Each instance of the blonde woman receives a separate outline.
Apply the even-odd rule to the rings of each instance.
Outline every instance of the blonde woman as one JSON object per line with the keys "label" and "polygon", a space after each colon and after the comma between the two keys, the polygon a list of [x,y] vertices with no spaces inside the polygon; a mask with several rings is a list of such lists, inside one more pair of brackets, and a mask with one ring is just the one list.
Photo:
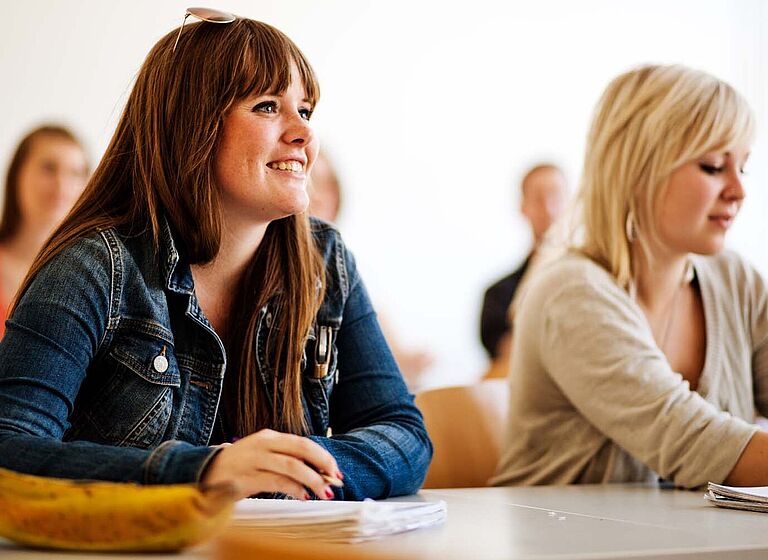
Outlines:
{"label": "blonde woman", "polygon": [[597,108],[589,136],[580,195],[580,235],[567,254],[540,268],[518,310],[511,379],[511,405],[506,446],[494,482],[498,484],[546,484],[642,481],[664,477],[683,487],[695,487],[710,481],[739,485],[768,485],[768,436],[751,423],[757,413],[768,414],[768,295],[763,278],[739,256],[723,249],[724,239],[741,206],[745,195],[741,179],[753,136],[754,116],[743,98],[731,87],[711,75],[679,66],[645,66],[619,76],[607,88]]}

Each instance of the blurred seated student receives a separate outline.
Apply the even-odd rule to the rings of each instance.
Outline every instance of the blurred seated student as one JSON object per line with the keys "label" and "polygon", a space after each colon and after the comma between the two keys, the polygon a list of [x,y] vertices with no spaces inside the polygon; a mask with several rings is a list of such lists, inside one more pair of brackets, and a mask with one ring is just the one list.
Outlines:
{"label": "blurred seated student", "polygon": [[753,424],[756,412],[768,413],[768,291],[761,275],[736,253],[724,250],[724,239],[746,197],[741,178],[753,137],[755,118],[743,97],[726,83],[706,73],[679,66],[648,65],[622,74],[609,84],[598,105],[588,138],[579,200],[581,216],[569,251],[536,270],[518,309],[510,378],[510,407],[505,448],[493,483],[515,485],[654,481],[659,477],[689,489],[711,481],[733,485],[768,485],[768,434]]}
{"label": "blurred seated student", "polygon": [[532,260],[550,226],[562,215],[566,206],[568,186],[565,176],[560,168],[550,163],[540,163],[529,169],[525,174],[521,182],[521,212],[529,223],[533,241],[533,245],[524,261],[518,268],[489,287],[485,293],[482,308],[480,326],[482,343],[490,359],[490,366],[484,376],[485,378],[506,377],[511,357],[512,335],[512,322],[510,306]]}
{"label": "blurred seated student", "polygon": [[[309,194],[309,204],[308,213],[330,223],[336,223],[342,206],[342,190],[340,181],[334,165],[325,151],[321,149],[313,167],[308,188]],[[422,375],[432,364],[435,358],[426,350],[410,348],[402,344],[384,313],[378,312],[378,319],[389,345],[408,386],[413,391],[420,387]]]}
{"label": "blurred seated student", "polygon": [[239,497],[278,493],[301,499],[364,499],[414,493],[424,480],[432,449],[426,430],[378,325],[354,259],[334,227],[308,218],[306,183],[318,149],[310,123],[320,89],[310,64],[295,44],[277,29],[255,20],[194,8],[198,17],[225,19],[227,23],[194,22],[170,32],[155,43],[139,72],[109,147],[79,201],[46,243],[22,285],[0,348],[0,466],[22,472],[76,479],[131,481],[145,484],[194,483],[235,485]]}
{"label": "blurred seated student", "polygon": [[23,137],[16,148],[9,165],[5,185],[3,211],[0,217],[0,339],[4,334],[8,306],[41,247],[54,228],[65,216],[84,189],[88,173],[87,157],[82,143],[68,128],[53,124],[45,124],[34,129]]}

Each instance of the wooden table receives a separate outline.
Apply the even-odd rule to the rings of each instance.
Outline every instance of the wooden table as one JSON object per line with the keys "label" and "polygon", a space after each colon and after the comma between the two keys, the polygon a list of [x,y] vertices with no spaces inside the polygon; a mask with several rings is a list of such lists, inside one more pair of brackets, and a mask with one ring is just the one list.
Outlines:
{"label": "wooden table", "polygon": [[[646,559],[676,559],[689,558],[750,560],[768,558],[768,515],[716,508],[705,503],[702,492],[669,490],[637,485],[585,485],[581,486],[425,490],[407,500],[445,500],[448,505],[448,521],[442,526],[412,532],[358,545],[345,545],[346,549],[363,557],[385,553],[389,558],[400,559],[410,558],[443,560],[460,559],[483,560],[487,559],[574,560],[621,558]],[[112,555],[44,553],[22,549],[0,540],[0,560],[23,560],[42,559],[78,560],[127,559],[128,555]],[[171,558],[179,560],[210,558],[215,547],[208,545],[179,554],[141,556],[152,559]]]}

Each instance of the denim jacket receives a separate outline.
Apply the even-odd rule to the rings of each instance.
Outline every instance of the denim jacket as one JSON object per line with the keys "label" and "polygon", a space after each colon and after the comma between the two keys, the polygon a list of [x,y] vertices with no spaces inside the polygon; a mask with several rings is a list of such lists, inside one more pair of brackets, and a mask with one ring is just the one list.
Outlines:
{"label": "denim jacket", "polygon": [[[72,244],[41,269],[6,324],[6,334],[0,345],[0,466],[28,473],[69,478],[85,478],[158,484],[196,482],[215,453],[215,428],[227,359],[223,345],[198,305],[190,267],[176,246],[169,226],[164,222],[157,254],[149,234],[129,237],[114,229],[99,231]],[[336,229],[314,219],[311,230],[326,263],[326,293],[306,346],[302,381],[305,415],[311,438],[332,453],[345,476],[343,489],[335,489],[336,498],[354,500],[414,493],[421,485],[433,451],[422,420],[382,334],[364,286]],[[272,399],[272,375],[266,344],[275,312],[268,303],[258,314],[257,355],[259,373]]]}

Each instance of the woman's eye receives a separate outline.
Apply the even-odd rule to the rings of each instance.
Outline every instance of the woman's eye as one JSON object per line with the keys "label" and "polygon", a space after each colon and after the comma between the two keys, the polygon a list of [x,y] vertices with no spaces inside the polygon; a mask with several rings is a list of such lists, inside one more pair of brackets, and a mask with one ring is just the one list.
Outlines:
{"label": "woman's eye", "polygon": [[704,163],[700,163],[699,166],[702,171],[710,175],[714,175],[720,173],[724,170],[724,166],[717,166]]}
{"label": "woman's eye", "polygon": [[308,120],[310,120],[311,116],[312,116],[313,110],[308,108],[304,108],[299,110],[299,114],[301,115],[303,119]]}
{"label": "woman's eye", "polygon": [[259,112],[271,114],[276,112],[277,108],[277,104],[273,101],[267,101],[256,104],[251,111],[255,112]]}

